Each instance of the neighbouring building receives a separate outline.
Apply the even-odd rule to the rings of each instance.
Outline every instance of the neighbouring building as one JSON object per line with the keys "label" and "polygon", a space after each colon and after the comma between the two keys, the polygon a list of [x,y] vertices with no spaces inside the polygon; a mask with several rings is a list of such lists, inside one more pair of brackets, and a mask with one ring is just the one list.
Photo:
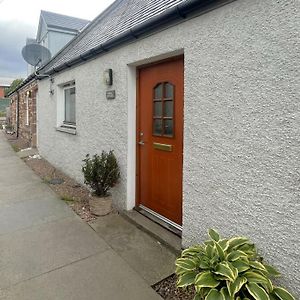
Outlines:
{"label": "neighbouring building", "polygon": [[0,98],[4,98],[5,92],[5,86],[0,86]]}
{"label": "neighbouring building", "polygon": [[[28,76],[20,86],[11,94],[10,121],[14,127],[17,136],[27,141],[29,147],[36,147],[36,96],[38,87],[37,82],[37,76],[34,74],[35,70],[33,66],[29,65],[27,66]],[[36,43],[44,46],[49,49],[52,56],[53,56],[62,48],[87,25],[89,21],[46,11],[41,11],[36,39],[27,38],[26,45]]]}
{"label": "neighbouring building", "polygon": [[181,231],[183,247],[203,241],[209,228],[217,228],[223,236],[246,235],[255,242],[262,256],[282,272],[281,284],[287,286],[299,299],[300,275],[299,263],[300,201],[300,126],[299,33],[300,21],[297,1],[257,0],[216,1],[178,0],[139,1],[117,0],[91,23],[38,73],[51,76],[38,82],[38,148],[41,155],[54,165],[81,182],[84,178],[81,172],[82,160],[88,152],[92,154],[111,149],[115,150],[121,169],[121,180],[113,191],[114,203],[120,210],[141,209]]}
{"label": "neighbouring building", "polygon": [[[37,35],[35,39],[27,38],[26,44],[32,43],[36,43],[48,48],[53,58],[59,50],[60,50],[71,40],[84,28],[88,25],[90,21],[82,19],[51,12],[42,10],[40,14],[38,29],[37,31]],[[28,76],[34,72],[34,67],[28,64]]]}
{"label": "neighbouring building", "polygon": [[5,96],[5,88],[9,87],[9,85],[6,85],[0,84],[0,98],[4,98]]}
{"label": "neighbouring building", "polygon": [[5,89],[9,87],[11,82],[10,80],[9,82],[9,79],[0,78],[0,99],[5,97]]}

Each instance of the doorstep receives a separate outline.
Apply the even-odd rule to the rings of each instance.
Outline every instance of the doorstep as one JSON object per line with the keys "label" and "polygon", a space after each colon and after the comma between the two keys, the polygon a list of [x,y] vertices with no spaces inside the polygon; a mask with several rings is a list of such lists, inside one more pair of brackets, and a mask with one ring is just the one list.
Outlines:
{"label": "doorstep", "polygon": [[122,215],[118,213],[112,213],[89,222],[89,224],[100,237],[105,240],[108,245],[123,259],[127,262],[130,267],[134,270],[151,286],[164,279],[174,273],[175,269],[175,262],[177,255],[158,240],[146,232]]}
{"label": "doorstep", "polygon": [[134,210],[129,211],[124,211],[120,212],[128,221],[132,223],[139,228],[159,241],[171,251],[175,254],[178,255],[182,252],[182,241],[180,237],[162,226],[151,220],[142,214]]}

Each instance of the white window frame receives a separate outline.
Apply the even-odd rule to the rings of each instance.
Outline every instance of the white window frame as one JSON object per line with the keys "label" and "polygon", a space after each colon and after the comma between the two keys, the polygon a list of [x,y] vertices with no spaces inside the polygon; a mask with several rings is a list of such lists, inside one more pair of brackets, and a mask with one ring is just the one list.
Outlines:
{"label": "white window frame", "polygon": [[[76,89],[75,84],[71,84],[73,85],[68,85],[63,87],[63,96],[64,114],[63,122],[62,126],[67,127],[76,128]],[[66,91],[73,88],[75,88],[75,123],[69,122],[66,121]]]}
{"label": "white window frame", "polygon": [[[58,85],[57,94],[57,125],[56,130],[61,131],[72,134],[76,134],[76,123],[77,119],[76,112],[76,85],[75,81],[71,81],[66,83]],[[65,91],[68,89],[74,88],[75,86],[75,124],[70,124],[65,122]]]}

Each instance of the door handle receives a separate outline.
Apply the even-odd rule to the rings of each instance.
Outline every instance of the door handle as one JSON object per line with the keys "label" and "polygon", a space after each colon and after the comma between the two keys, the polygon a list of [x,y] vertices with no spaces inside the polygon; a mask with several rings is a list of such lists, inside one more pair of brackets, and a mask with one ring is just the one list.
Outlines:
{"label": "door handle", "polygon": [[139,141],[138,144],[140,145],[144,145],[145,144],[144,141]]}

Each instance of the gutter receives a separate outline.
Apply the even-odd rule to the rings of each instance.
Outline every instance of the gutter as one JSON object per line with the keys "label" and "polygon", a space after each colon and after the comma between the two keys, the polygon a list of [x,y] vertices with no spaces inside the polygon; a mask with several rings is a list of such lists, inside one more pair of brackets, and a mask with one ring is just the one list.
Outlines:
{"label": "gutter", "polygon": [[[61,65],[52,68],[48,71],[39,75],[51,75],[60,72],[66,69],[92,59],[101,54],[103,54],[111,50],[128,42],[134,41],[143,36],[150,33],[157,32],[160,28],[175,22],[179,22],[184,20],[196,13],[209,11],[211,9],[237,0],[186,0],[185,2],[177,5],[158,15],[146,21],[131,28],[125,32],[93,48]],[[38,79],[39,71],[38,71],[28,76],[14,91],[13,91],[8,94],[9,97],[33,79]],[[40,72],[44,70],[51,61],[41,68]],[[93,25],[91,21],[87,26]]]}
{"label": "gutter", "polygon": [[18,139],[19,135],[19,123],[20,119],[19,116],[19,111],[20,95],[18,90],[17,92],[17,96],[16,107],[17,105],[16,110],[16,136]]}
{"label": "gutter", "polygon": [[18,90],[24,86],[32,80],[37,78],[37,76],[33,73],[30,75],[24,80],[15,88],[16,89],[12,91],[6,96],[9,97],[16,92],[18,92]]}
{"label": "gutter", "polygon": [[142,23],[135,26],[123,33],[101,44],[70,60],[69,61],[51,69],[44,73],[50,75],[60,72],[68,68],[91,59],[112,49],[122,45],[125,43],[137,40],[140,37],[153,32],[158,31],[158,29],[176,21],[179,22],[200,11],[203,11],[211,9],[213,4],[220,5],[236,0],[188,0],[183,3],[179,4],[156,16]]}

